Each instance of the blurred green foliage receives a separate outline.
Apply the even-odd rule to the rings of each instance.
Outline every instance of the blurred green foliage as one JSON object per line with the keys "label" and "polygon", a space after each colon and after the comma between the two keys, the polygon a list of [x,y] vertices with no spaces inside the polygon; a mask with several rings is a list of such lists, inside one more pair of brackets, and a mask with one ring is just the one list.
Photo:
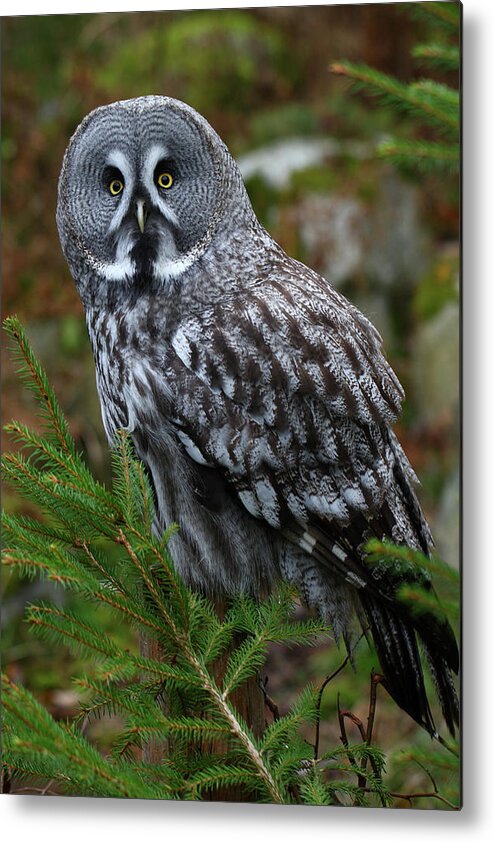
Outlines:
{"label": "blurred green foliage", "polygon": [[[392,108],[399,113],[408,113],[414,117],[414,130],[404,140],[393,136],[378,145],[378,154],[404,171],[458,173],[460,164],[459,140],[460,136],[460,107],[458,85],[452,86],[428,77],[404,84],[392,75],[361,63],[354,63],[344,60],[331,64],[332,71],[349,79],[354,90],[361,91],[378,100],[381,106]],[[410,11],[434,22],[438,30],[433,39],[424,44],[416,44],[411,51],[413,57],[427,66],[429,75],[434,67],[459,75],[460,65],[460,40],[459,26],[461,11],[458,2],[442,3],[430,2],[426,4],[410,4]],[[432,130],[432,138],[428,136],[426,129]]]}
{"label": "blurred green foliage", "polygon": [[459,255],[455,252],[440,255],[429,271],[423,276],[415,291],[412,306],[415,317],[421,322],[431,318],[442,310],[445,304],[449,302],[458,302],[459,296]]}
{"label": "blurred green foliage", "polygon": [[234,115],[255,107],[263,92],[276,96],[279,83],[293,84],[298,74],[286,43],[277,30],[258,21],[249,12],[225,10],[221,15],[208,11],[163,20],[161,24],[145,30],[136,37],[119,43],[109,55],[105,56],[95,73],[95,84],[111,96],[125,78],[127,97],[138,96],[152,91],[161,92],[173,88],[175,96],[186,101],[203,114],[219,108],[225,113]]}
{"label": "blurred green foliage", "polygon": [[[4,315],[15,310],[24,318],[80,312],[76,294],[70,284],[57,241],[54,219],[57,179],[65,146],[76,125],[90,109],[108,101],[151,93],[165,94],[186,100],[206,116],[235,154],[287,136],[328,136],[374,140],[384,133],[405,137],[410,128],[410,118],[381,108],[368,108],[363,97],[349,96],[342,81],[328,74],[329,63],[344,55],[350,60],[363,60],[407,79],[414,71],[411,46],[430,41],[431,22],[411,20],[399,4],[367,7],[314,7],[301,11],[295,7],[212,11],[85,14],[6,18],[2,27],[2,160],[4,287]],[[437,80],[455,79],[455,73],[439,70]],[[442,223],[454,224],[452,213],[441,213]],[[374,36],[379,29],[379,48]],[[265,199],[257,192],[262,207]]]}

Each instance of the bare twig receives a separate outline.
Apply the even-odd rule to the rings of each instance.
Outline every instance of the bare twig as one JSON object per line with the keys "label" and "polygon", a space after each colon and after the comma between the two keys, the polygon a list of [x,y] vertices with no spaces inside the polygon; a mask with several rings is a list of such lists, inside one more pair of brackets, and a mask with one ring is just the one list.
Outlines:
{"label": "bare twig", "polygon": [[268,694],[266,688],[269,678],[267,675],[264,680],[260,679],[259,681],[259,685],[264,697],[264,702],[267,708],[269,709],[273,716],[273,721],[278,721],[280,718],[279,707],[274,701]]}
{"label": "bare twig", "polygon": [[327,686],[344,668],[350,660],[350,652],[338,667],[329,675],[324,680],[319,690],[316,705],[316,729],[314,747],[314,759],[317,761],[319,753],[320,731],[321,711],[322,698],[324,691]]}
{"label": "bare twig", "polygon": [[367,723],[366,741],[368,745],[371,745],[376,708],[377,698],[377,685],[382,682],[383,676],[372,669],[371,676],[370,692],[369,711]]}
{"label": "bare twig", "polygon": [[318,694],[316,709],[316,732],[314,746],[314,758],[317,762],[319,752],[320,724],[320,716],[323,693],[327,686],[344,668],[352,658],[360,642],[366,635],[368,629],[364,629],[347,655],[338,667],[324,679]]}
{"label": "bare twig", "polygon": [[434,792],[438,794],[438,787],[434,778],[432,774],[428,768],[422,763],[414,757],[415,761],[427,776],[431,782]]}
{"label": "bare twig", "polygon": [[[24,793],[29,793],[38,794],[42,796],[48,795],[55,796],[60,795],[55,791],[49,790],[49,785],[43,788],[44,789],[33,787],[22,787],[15,790],[15,794]],[[52,781],[49,782],[51,785]]]}
{"label": "bare twig", "polygon": [[352,712],[348,710],[339,711],[339,714],[342,719],[347,718],[356,725],[361,735],[364,742],[366,741],[366,732],[362,720],[358,717]]}
{"label": "bare twig", "polygon": [[[350,711],[346,710],[341,710],[340,706],[339,693],[338,695],[338,717],[340,728],[340,737],[341,741],[347,750],[347,755],[349,760],[353,767],[358,767],[355,757],[349,749],[349,743],[345,726],[345,718],[349,718],[358,728],[365,743],[365,730],[362,721]],[[365,777],[361,774],[357,774],[358,787],[364,790],[366,782]]]}
{"label": "bare twig", "polygon": [[[445,804],[453,810],[457,811],[461,808],[436,792],[399,793],[390,791],[389,794],[391,797],[409,801],[412,805],[412,801],[417,798],[434,798]],[[374,790],[366,786],[363,791],[370,793]]]}
{"label": "bare twig", "polygon": [[[371,747],[377,700],[377,685],[383,680],[383,676],[375,671],[373,667],[371,674],[369,708],[365,741],[368,746]],[[377,779],[381,780],[381,774],[374,758],[369,758],[365,757],[362,761],[361,766],[362,771],[366,772],[368,759],[370,760],[373,772]],[[381,792],[380,797],[382,805],[386,806],[385,798]]]}
{"label": "bare twig", "polygon": [[55,781],[54,779],[50,779],[43,789],[41,791],[40,795],[45,795],[50,793],[50,787]]}

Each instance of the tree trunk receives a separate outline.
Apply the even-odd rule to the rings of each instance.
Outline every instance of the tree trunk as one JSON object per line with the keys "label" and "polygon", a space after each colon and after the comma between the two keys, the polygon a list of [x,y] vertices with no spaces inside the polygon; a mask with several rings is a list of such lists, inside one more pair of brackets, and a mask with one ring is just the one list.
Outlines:
{"label": "tree trunk", "polygon": [[[257,676],[254,675],[232,692],[230,700],[238,715],[248,726],[256,737],[261,736],[266,726],[264,695]],[[204,796],[204,800],[215,801],[244,802],[252,800],[240,786],[231,786],[216,790]],[[149,742],[144,749],[143,758],[147,763],[159,764],[170,752],[169,741],[156,739]],[[213,665],[212,674],[217,684],[221,687],[228,660],[230,656],[242,642],[242,635],[236,635],[229,648],[225,650]],[[141,656],[163,661],[163,653],[158,642],[141,634],[139,642]],[[202,741],[201,752],[209,754],[224,755],[228,748],[228,741],[223,738],[213,741]],[[224,616],[227,605],[223,602],[215,601],[216,610],[221,620]],[[188,711],[189,716],[194,712]],[[195,711],[201,715],[205,714]]]}

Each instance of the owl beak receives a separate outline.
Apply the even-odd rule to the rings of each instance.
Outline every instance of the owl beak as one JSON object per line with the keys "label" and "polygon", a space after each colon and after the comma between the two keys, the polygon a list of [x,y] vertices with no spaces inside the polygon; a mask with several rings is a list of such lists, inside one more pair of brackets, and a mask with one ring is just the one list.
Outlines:
{"label": "owl beak", "polygon": [[136,204],[136,214],[138,223],[141,233],[144,233],[145,224],[148,214],[146,209],[144,200],[138,200]]}

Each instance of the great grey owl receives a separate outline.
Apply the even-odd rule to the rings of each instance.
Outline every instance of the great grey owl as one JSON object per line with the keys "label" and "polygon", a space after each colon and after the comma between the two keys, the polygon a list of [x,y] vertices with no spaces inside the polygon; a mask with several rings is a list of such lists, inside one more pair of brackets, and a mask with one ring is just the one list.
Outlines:
{"label": "great grey owl", "polygon": [[212,596],[267,593],[281,577],[297,586],[303,600],[332,624],[336,635],[348,641],[354,614],[372,634],[387,688],[398,704],[432,734],[436,732],[424,685],[419,640],[427,657],[449,730],[458,722],[458,705],[450,671],[458,672],[458,650],[451,626],[431,613],[414,614],[395,595],[404,578],[418,575],[367,564],[363,547],[372,535],[430,553],[433,541],[412,487],[415,475],[391,427],[400,412],[403,389],[380,351],[381,338],[370,322],[320,275],[285,254],[256,219],[238,168],[225,145],[204,118],[186,104],[167,97],[149,96],[99,107],[82,120],[66,151],[59,184],[57,222],[63,250],[84,306],[94,357],[104,426],[110,443],[117,428],[128,430],[153,486],[158,531],[175,521],[181,527],[169,545],[177,570],[188,585]]}

